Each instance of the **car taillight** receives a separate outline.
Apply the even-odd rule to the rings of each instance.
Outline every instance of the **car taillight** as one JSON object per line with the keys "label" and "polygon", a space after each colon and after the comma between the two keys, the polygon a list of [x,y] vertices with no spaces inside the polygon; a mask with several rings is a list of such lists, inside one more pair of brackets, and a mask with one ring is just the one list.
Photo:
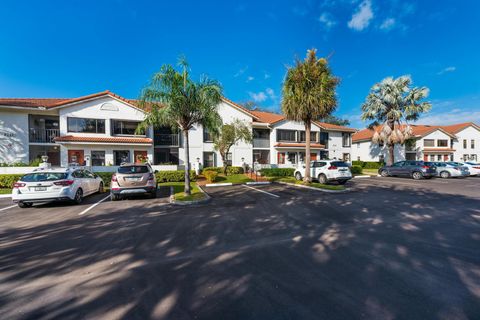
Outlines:
{"label": "car taillight", "polygon": [[421,168],[425,169],[429,169],[430,167],[426,165],[425,165]]}
{"label": "car taillight", "polygon": [[480,171],[480,167],[472,167],[475,169],[479,169]]}
{"label": "car taillight", "polygon": [[117,178],[115,174],[113,174],[111,180],[113,182],[117,182]]}
{"label": "car taillight", "polygon": [[328,167],[328,170],[336,170],[337,168],[338,167],[332,165]]}
{"label": "car taillight", "polygon": [[55,182],[54,183],[55,185],[60,186],[69,186],[73,184],[74,182],[74,180],[63,180]]}
{"label": "car taillight", "polygon": [[151,181],[149,180],[154,180],[154,175],[151,173],[149,176],[148,180]]}
{"label": "car taillight", "polygon": [[18,188],[23,187],[27,184],[20,182],[15,182],[13,186],[13,188]]}

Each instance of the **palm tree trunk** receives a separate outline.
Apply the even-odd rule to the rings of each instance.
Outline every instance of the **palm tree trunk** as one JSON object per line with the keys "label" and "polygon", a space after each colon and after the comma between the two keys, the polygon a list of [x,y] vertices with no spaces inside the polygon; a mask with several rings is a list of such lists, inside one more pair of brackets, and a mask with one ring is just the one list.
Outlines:
{"label": "palm tree trunk", "polygon": [[185,155],[184,153],[185,159],[185,184],[184,191],[185,195],[191,195],[190,180],[190,171],[189,150],[189,135],[188,128],[187,130],[183,130],[185,143],[184,144],[184,149]]}
{"label": "palm tree trunk", "polygon": [[310,140],[311,124],[308,120],[308,122],[305,122],[305,140],[306,144],[305,155],[305,168],[304,181],[306,182],[310,182],[311,180],[310,167],[310,157],[311,159],[310,152]]}
{"label": "palm tree trunk", "polygon": [[[394,150],[395,144],[389,143],[387,144],[388,150],[388,158],[387,165],[391,165],[395,162],[394,157]],[[388,120],[388,125],[390,128],[393,133],[394,127],[394,121],[392,120]]]}

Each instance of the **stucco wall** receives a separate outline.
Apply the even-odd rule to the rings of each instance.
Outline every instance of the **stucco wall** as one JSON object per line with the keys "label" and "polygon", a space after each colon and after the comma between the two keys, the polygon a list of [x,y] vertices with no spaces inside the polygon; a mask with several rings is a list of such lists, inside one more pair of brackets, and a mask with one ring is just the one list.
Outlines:
{"label": "stucco wall", "polygon": [[[454,154],[454,160],[459,161],[463,160],[463,155],[467,153],[470,157],[472,154],[476,154],[477,162],[480,162],[480,131],[473,127],[469,126],[455,135],[459,138],[454,141],[454,149],[456,150]],[[465,138],[467,141],[467,148],[463,148],[463,141]],[[475,146],[472,150],[471,145],[471,140],[475,141]]]}
{"label": "stucco wall", "polygon": [[28,163],[29,157],[28,117],[27,113],[0,111],[0,163],[4,163],[23,162]]}

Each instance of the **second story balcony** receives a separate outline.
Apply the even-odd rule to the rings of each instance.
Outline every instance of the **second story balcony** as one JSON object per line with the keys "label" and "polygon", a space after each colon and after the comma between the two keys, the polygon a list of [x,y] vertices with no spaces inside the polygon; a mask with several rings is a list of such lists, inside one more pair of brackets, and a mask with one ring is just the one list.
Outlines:
{"label": "second story balcony", "polygon": [[32,143],[55,143],[54,139],[60,136],[60,130],[58,129],[43,129],[31,128],[29,132],[29,142]]}
{"label": "second story balcony", "polygon": [[253,140],[253,148],[270,148],[270,141],[269,139],[255,138]]}
{"label": "second story balcony", "polygon": [[157,133],[155,134],[154,135],[154,145],[157,146],[174,147],[178,147],[180,146],[179,142],[180,144],[179,134],[169,134]]}

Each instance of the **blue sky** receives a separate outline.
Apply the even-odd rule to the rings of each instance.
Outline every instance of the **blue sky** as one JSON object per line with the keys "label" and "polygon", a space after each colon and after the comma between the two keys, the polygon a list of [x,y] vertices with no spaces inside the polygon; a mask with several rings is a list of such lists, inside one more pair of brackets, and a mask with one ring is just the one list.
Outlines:
{"label": "blue sky", "polygon": [[366,125],[359,120],[361,105],[373,84],[388,76],[411,75],[415,85],[430,87],[433,110],[419,122],[426,123],[449,123],[480,120],[480,1],[426,0],[419,1],[381,0],[312,0],[242,1],[4,1],[0,3],[2,15],[0,22],[0,97],[75,97],[108,89],[124,97],[135,98],[153,73],[166,63],[175,63],[180,54],[186,54],[195,76],[205,73],[223,83],[226,97],[238,102],[256,100],[259,105],[274,111],[279,111],[282,82],[287,66],[292,64],[295,57],[303,58],[308,48],[317,48],[320,55],[329,56],[333,72],[342,79],[338,89],[339,105],[336,115],[348,118],[358,129]]}

